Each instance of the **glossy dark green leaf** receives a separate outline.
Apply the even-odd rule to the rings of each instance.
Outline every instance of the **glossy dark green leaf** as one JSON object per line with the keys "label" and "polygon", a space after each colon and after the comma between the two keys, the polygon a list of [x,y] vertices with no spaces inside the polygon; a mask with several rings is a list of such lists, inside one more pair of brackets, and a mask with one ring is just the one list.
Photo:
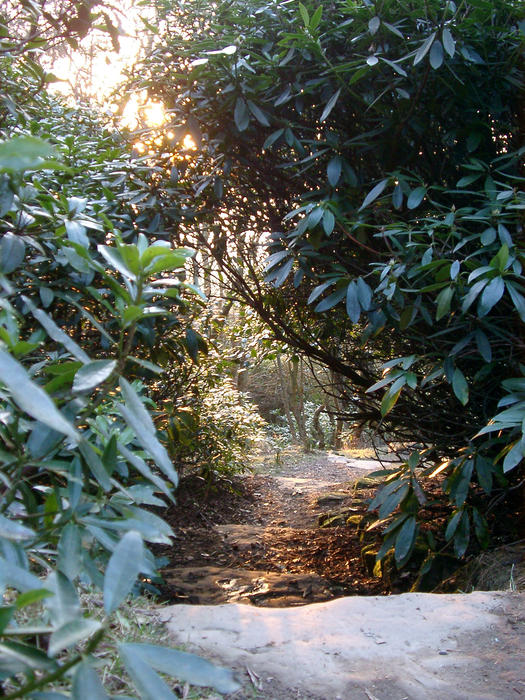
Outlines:
{"label": "glossy dark green leaf", "polygon": [[331,210],[325,209],[322,220],[323,229],[326,235],[330,236],[334,229],[335,225],[335,217]]}
{"label": "glossy dark green leaf", "polygon": [[271,125],[266,114],[260,107],[251,100],[247,100],[247,104],[250,111],[256,119],[261,125],[267,127]]}
{"label": "glossy dark green leaf", "polygon": [[117,365],[116,360],[94,360],[85,364],[76,372],[73,384],[73,391],[78,392],[86,392],[90,391],[108,379],[114,371]]}
{"label": "glossy dark green leaf", "polygon": [[505,285],[502,277],[499,276],[492,279],[485,287],[482,293],[478,306],[478,315],[481,317],[485,316],[499,301],[503,295],[505,289]]}
{"label": "glossy dark green leaf", "polygon": [[341,175],[342,169],[342,160],[340,156],[336,156],[330,160],[327,166],[327,177],[329,182],[332,187],[335,187],[338,183]]}
{"label": "glossy dark green leaf", "polygon": [[443,45],[446,52],[448,53],[450,57],[453,57],[455,52],[455,42],[449,29],[445,27],[442,33]]}
{"label": "glossy dark green leaf", "polygon": [[426,55],[430,49],[434,41],[437,32],[433,32],[428,38],[423,41],[416,53],[414,59],[414,65],[417,65]]}
{"label": "glossy dark green leaf", "polygon": [[317,304],[314,310],[318,313],[321,313],[326,311],[337,305],[341,300],[345,298],[346,294],[346,288],[340,288],[332,293]]}
{"label": "glossy dark green leaf", "polygon": [[469,391],[468,384],[462,371],[458,368],[456,368],[453,375],[452,382],[452,386],[454,393],[460,402],[464,405],[468,404],[469,398]]}
{"label": "glossy dark green leaf", "polygon": [[523,460],[524,456],[524,448],[521,439],[513,444],[511,448],[506,455],[503,462],[503,472],[506,473],[510,471],[520,464]]}
{"label": "glossy dark green leaf", "polygon": [[359,209],[359,212],[365,208],[379,197],[385,189],[389,182],[389,178],[385,178],[380,182],[376,185],[369,191]]}
{"label": "glossy dark green leaf", "polygon": [[102,488],[106,492],[110,490],[111,484],[109,474],[98,453],[94,446],[86,440],[82,439],[78,444],[80,452],[91,472]]}
{"label": "glossy dark green leaf", "polygon": [[28,297],[24,296],[22,298],[35,318],[40,323],[51,338],[62,345],[66,349],[78,360],[83,363],[87,363],[91,360],[87,354],[68,334],[64,332],[46,312],[36,307]]}
{"label": "glossy dark green leaf", "polygon": [[416,208],[420,205],[424,198],[426,194],[426,188],[420,186],[411,191],[408,197],[407,201],[407,205],[408,209],[412,209]]}
{"label": "glossy dark green leaf", "polygon": [[460,558],[464,555],[468,546],[470,538],[470,520],[467,512],[463,511],[454,534],[454,550],[457,557]]}
{"label": "glossy dark green leaf", "polygon": [[439,69],[443,63],[444,55],[443,46],[438,38],[436,39],[432,45],[430,50],[429,59],[431,67],[435,70]]}
{"label": "glossy dark green leaf", "polygon": [[332,111],[336,104],[338,100],[341,93],[341,88],[339,88],[331,97],[326,104],[324,109],[320,118],[320,123],[326,120]]}
{"label": "glossy dark green leaf", "polygon": [[369,22],[368,24],[368,28],[371,35],[372,35],[376,34],[380,26],[381,22],[380,18],[378,16],[374,16]]}
{"label": "glossy dark green leaf", "polygon": [[445,316],[449,314],[451,306],[451,302],[454,295],[454,287],[450,286],[444,288],[436,298],[437,307],[436,312],[436,321],[438,321]]}
{"label": "glossy dark green leaf", "polygon": [[418,527],[415,517],[410,517],[405,520],[398,533],[395,542],[395,559],[398,566],[402,566],[410,556],[416,540]]}
{"label": "glossy dark green leaf", "polygon": [[359,299],[359,295],[358,288],[355,282],[351,281],[348,286],[346,292],[346,309],[348,316],[353,323],[358,323],[361,312],[361,305]]}
{"label": "glossy dark green leaf", "polygon": [[236,125],[239,132],[245,131],[248,127],[250,122],[250,114],[246,103],[243,98],[239,97],[236,101],[234,112],[234,120]]}

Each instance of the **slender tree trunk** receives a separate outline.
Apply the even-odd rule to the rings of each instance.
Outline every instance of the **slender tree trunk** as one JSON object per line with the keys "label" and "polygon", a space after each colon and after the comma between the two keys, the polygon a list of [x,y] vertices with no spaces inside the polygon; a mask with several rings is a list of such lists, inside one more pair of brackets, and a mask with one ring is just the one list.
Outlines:
{"label": "slender tree trunk", "polygon": [[283,406],[287,423],[290,431],[293,442],[297,442],[297,434],[291,410],[289,392],[283,369],[280,355],[278,354],[276,359],[282,396]]}

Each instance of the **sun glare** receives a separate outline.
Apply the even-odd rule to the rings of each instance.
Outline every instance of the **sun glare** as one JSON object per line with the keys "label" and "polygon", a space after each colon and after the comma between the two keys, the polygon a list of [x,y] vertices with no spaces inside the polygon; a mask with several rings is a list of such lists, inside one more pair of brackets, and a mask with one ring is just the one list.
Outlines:
{"label": "sun glare", "polygon": [[191,151],[197,150],[197,146],[191,134],[186,134],[183,140],[183,146],[184,150]]}
{"label": "sun glare", "polygon": [[155,127],[159,127],[167,121],[164,105],[160,102],[151,101],[145,104],[144,111],[145,120],[148,126]]}

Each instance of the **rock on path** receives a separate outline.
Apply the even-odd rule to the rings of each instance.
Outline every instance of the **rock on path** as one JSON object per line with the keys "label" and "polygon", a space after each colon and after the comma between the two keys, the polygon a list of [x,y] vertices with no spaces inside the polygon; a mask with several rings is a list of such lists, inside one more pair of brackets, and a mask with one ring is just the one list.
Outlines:
{"label": "rock on path", "polygon": [[234,668],[246,686],[251,682],[259,686],[256,697],[251,687],[243,695],[235,694],[235,700],[254,697],[275,700],[298,698],[309,700],[516,700],[525,696],[525,595],[494,592],[478,592],[470,594],[440,595],[416,593],[385,597],[349,597],[302,607],[275,609],[233,604],[213,606],[178,605],[163,609],[162,614],[175,643]]}

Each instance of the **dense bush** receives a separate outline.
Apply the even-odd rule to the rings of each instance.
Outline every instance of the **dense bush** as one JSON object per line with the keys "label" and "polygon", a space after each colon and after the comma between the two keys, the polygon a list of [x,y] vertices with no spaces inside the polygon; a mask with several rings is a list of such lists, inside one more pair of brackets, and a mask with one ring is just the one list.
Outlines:
{"label": "dense bush", "polygon": [[[134,159],[124,141],[87,112],[65,108],[47,95],[26,63],[3,59],[2,68],[11,99],[0,108],[0,371],[2,407],[0,418],[0,592],[5,596],[0,611],[0,682],[5,698],[23,697],[51,686],[72,691],[52,696],[82,699],[108,698],[95,669],[94,654],[111,623],[110,617],[132,590],[155,577],[158,563],[149,548],[150,543],[171,543],[171,529],[153,510],[173,501],[178,476],[149,412],[148,381],[164,372],[150,357],[158,333],[184,348],[195,290],[185,283],[184,265],[193,252],[152,236],[140,222],[134,202],[150,197],[151,167]],[[122,643],[119,652],[127,672],[142,698],[176,697],[157,672],[201,683],[202,660],[166,648]],[[87,588],[101,591],[104,614],[85,616],[79,593]],[[229,675],[212,670],[211,682],[227,692],[238,687]],[[31,606],[31,624],[24,623],[26,606]]]}

